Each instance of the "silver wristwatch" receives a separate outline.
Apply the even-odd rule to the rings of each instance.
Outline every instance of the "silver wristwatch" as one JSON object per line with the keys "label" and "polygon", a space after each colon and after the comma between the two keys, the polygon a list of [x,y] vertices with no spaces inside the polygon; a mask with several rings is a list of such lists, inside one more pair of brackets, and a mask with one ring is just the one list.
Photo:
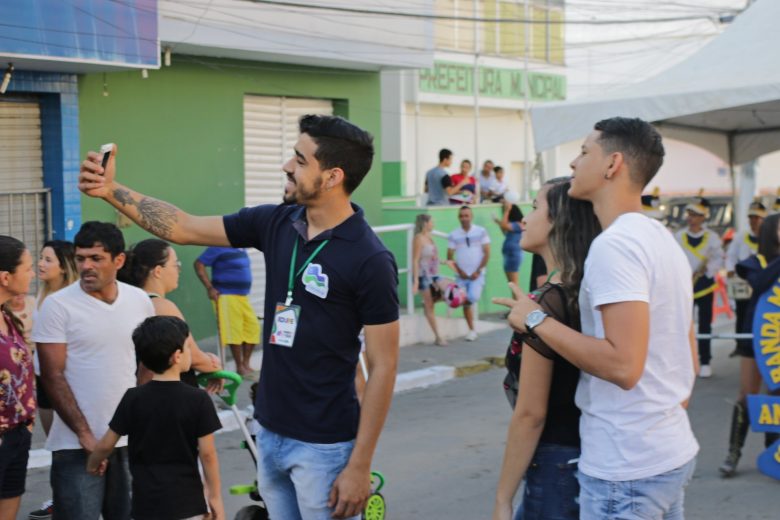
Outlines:
{"label": "silver wristwatch", "polygon": [[529,333],[533,334],[533,330],[543,322],[548,316],[545,312],[539,309],[536,309],[529,313],[526,318],[525,323],[526,328]]}

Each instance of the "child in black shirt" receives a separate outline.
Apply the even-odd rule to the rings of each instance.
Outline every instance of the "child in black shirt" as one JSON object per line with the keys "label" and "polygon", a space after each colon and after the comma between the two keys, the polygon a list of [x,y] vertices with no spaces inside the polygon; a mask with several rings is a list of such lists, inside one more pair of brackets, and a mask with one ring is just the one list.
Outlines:
{"label": "child in black shirt", "polygon": [[219,469],[213,434],[221,425],[207,392],[189,386],[181,382],[180,374],[190,369],[191,353],[188,343],[189,329],[181,319],[169,316],[155,316],[147,319],[133,332],[133,339],[139,360],[154,373],[152,381],[138,387],[127,390],[109,424],[109,429],[88,458],[87,470],[95,475],[105,472],[106,459],[122,435],[128,435],[130,471],[133,477],[132,494],[132,517],[136,520],[177,520],[199,517],[208,513],[197,462],[200,457],[208,489],[209,505],[213,519],[225,519],[221,495]]}

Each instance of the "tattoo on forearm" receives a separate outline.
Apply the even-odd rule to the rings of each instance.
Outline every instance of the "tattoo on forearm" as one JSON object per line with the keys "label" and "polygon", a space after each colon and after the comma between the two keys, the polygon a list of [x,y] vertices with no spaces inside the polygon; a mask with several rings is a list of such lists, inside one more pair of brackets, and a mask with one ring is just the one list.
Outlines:
{"label": "tattoo on forearm", "polygon": [[143,227],[152,233],[164,239],[170,239],[174,225],[177,221],[177,209],[171,204],[151,198],[145,197],[138,204],[138,210],[142,223]]}
{"label": "tattoo on forearm", "polygon": [[171,204],[148,197],[143,197],[140,201],[133,198],[132,194],[129,190],[122,188],[114,189],[113,195],[116,201],[122,206],[132,206],[136,207],[139,222],[143,228],[160,237],[166,239],[170,239],[174,225],[177,221],[177,208]]}
{"label": "tattoo on forearm", "polygon": [[116,201],[123,206],[130,205],[136,205],[136,204],[131,195],[129,190],[120,188],[114,190],[113,195]]}

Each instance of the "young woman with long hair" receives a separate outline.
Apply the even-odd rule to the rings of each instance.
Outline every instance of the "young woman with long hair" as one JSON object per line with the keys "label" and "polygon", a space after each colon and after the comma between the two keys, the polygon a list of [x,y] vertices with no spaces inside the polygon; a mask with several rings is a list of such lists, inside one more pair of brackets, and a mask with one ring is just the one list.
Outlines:
{"label": "young woman with long hair", "polygon": [[0,520],[12,520],[16,519],[24,489],[34,420],[36,412],[34,373],[32,353],[25,342],[23,334],[23,325],[6,309],[6,305],[13,297],[27,293],[34,274],[32,256],[23,243],[12,237],[0,235],[0,332],[0,393],[3,397],[0,401],[0,486]]}
{"label": "young woman with long hair", "polygon": [[[174,316],[184,320],[183,315],[174,302],[166,298],[167,294],[178,287],[181,266],[175,250],[165,241],[158,239],[148,239],[137,243],[126,254],[126,262],[118,274],[118,280],[142,288],[151,297],[157,316]],[[181,381],[197,387],[195,372],[213,372],[221,369],[219,358],[213,354],[203,352],[190,336],[192,356],[191,370],[182,374]],[[219,388],[219,381],[214,381],[208,388],[213,391]],[[151,374],[142,373],[151,379]],[[144,377],[139,377],[140,382],[144,382]]]}
{"label": "young woman with long hair", "polygon": [[[780,275],[780,214],[776,213],[765,218],[758,232],[758,253],[736,264],[736,273],[750,284],[753,291],[746,312],[746,323],[753,323],[757,299],[775,284]],[[755,360],[755,355],[751,344],[749,349],[738,344],[736,353],[741,357],[740,366],[740,386],[738,396],[733,408],[730,432],[728,452],[724,461],[718,469],[725,478],[735,475],[749,427],[746,396],[760,393],[762,385],[762,378]],[[768,448],[777,438],[777,434],[766,433],[765,444]]]}
{"label": "young woman with long hair", "polygon": [[[525,493],[514,518],[524,520],[577,519],[579,515],[577,500],[579,488],[575,474],[576,462],[580,452],[579,425],[580,412],[573,401],[580,371],[554,352],[537,337],[527,333],[515,333],[507,357],[507,366],[517,386],[505,383],[508,396],[514,405],[495,502],[493,520],[510,520],[512,516],[512,501],[522,480],[526,480]],[[575,329],[580,329],[578,297],[585,261],[590,245],[601,229],[590,202],[569,198],[570,177],[550,180],[538,192],[532,211],[523,219],[521,246],[524,250],[541,255],[545,260],[549,274],[546,282],[531,295],[551,317]]]}
{"label": "young woman with long hair", "polygon": [[434,225],[432,217],[428,214],[418,214],[415,220],[415,225],[413,242],[412,261],[413,293],[422,293],[425,316],[434,334],[436,345],[447,345],[446,339],[440,334],[434,312],[434,305],[438,298],[435,293],[437,290],[433,284],[438,280],[440,262],[437,248],[432,236]]}

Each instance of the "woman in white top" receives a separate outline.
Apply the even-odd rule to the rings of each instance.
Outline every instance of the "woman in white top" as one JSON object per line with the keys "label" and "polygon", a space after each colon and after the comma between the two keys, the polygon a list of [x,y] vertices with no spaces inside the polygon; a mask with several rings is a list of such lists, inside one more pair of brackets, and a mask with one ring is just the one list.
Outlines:
{"label": "woman in white top", "polygon": [[415,221],[415,233],[413,241],[412,264],[413,290],[414,294],[422,293],[425,316],[435,336],[435,344],[443,346],[448,344],[439,332],[434,312],[434,304],[441,298],[441,294],[435,283],[439,277],[439,268],[440,262],[437,248],[432,237],[434,222],[429,214],[418,214]]}

